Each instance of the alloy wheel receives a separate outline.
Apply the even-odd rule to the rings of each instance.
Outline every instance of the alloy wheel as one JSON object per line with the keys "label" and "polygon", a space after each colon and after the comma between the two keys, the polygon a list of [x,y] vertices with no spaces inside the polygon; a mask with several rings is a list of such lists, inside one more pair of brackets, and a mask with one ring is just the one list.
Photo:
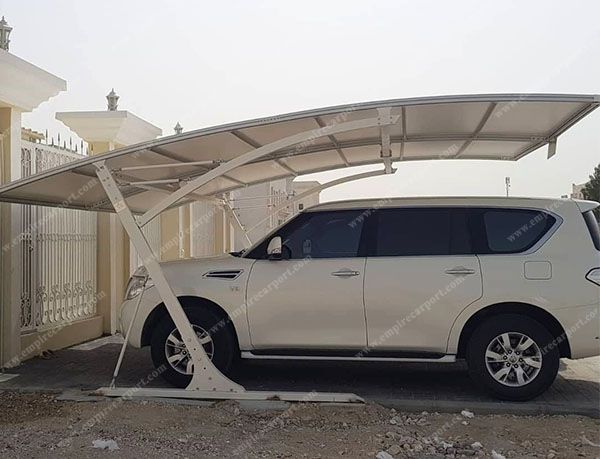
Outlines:
{"label": "alloy wheel", "polygon": [[[168,363],[173,369],[182,374],[189,375],[193,374],[193,362],[177,328],[175,328],[168,336],[165,342],[165,355]],[[212,360],[214,353],[214,344],[212,338],[208,332],[196,324],[191,324],[209,359]]]}
{"label": "alloy wheel", "polygon": [[495,337],[489,344],[486,350],[485,357],[487,370],[496,381],[506,386],[513,387],[521,387],[526,385],[533,381],[539,373],[542,367],[542,353],[536,342],[528,336],[519,332],[505,332]]}

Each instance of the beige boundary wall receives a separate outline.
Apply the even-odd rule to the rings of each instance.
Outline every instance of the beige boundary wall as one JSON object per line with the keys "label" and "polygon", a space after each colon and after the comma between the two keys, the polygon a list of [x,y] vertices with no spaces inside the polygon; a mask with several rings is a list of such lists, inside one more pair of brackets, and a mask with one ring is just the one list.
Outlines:
{"label": "beige boundary wall", "polygon": [[101,315],[96,316],[86,319],[79,320],[64,327],[58,327],[43,331],[38,331],[34,333],[29,333],[21,336],[21,362],[38,355],[46,350],[56,350],[68,347],[103,336],[103,321]]}
{"label": "beige boundary wall", "polygon": [[[0,156],[0,183],[5,184],[20,177],[21,165],[21,113],[32,111],[43,102],[55,96],[60,92],[66,90],[66,81],[16,56],[4,49],[0,49],[0,135],[1,139]],[[18,207],[3,203],[0,207],[0,240],[2,249],[0,253],[0,270],[2,274],[0,285],[0,366],[8,366],[9,362],[18,364],[21,353],[21,314],[20,301],[15,284],[15,277],[19,259],[14,242],[19,221],[15,217],[18,213]]]}

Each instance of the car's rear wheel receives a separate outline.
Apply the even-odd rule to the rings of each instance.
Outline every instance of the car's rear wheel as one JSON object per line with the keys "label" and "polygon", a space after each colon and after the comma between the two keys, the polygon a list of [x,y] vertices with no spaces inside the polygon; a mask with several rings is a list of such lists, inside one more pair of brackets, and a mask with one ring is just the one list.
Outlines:
{"label": "car's rear wheel", "polygon": [[[166,315],[154,328],[151,340],[151,354],[155,367],[163,370],[161,374],[165,380],[178,387],[186,387],[191,380],[193,372],[193,364],[180,334],[170,316]],[[186,314],[207,355],[215,366],[223,373],[229,373],[237,352],[237,345],[230,324],[209,309],[198,306],[184,308]]]}
{"label": "car's rear wheel", "polygon": [[506,400],[523,401],[531,399],[541,394],[553,383],[558,371],[560,355],[558,345],[549,331],[541,324],[532,318],[515,314],[503,314],[488,319],[479,326],[472,335],[467,348],[467,360],[471,377],[495,397]]}

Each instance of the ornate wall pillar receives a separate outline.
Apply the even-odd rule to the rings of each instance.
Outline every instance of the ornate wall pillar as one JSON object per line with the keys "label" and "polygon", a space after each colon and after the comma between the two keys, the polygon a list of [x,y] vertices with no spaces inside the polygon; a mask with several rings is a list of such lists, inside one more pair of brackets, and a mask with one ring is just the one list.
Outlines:
{"label": "ornate wall pillar", "polygon": [[[115,214],[98,213],[97,230],[98,245],[97,250],[97,277],[98,292],[105,293],[98,303],[98,312],[103,318],[103,328],[105,333],[115,334],[118,324],[118,309],[123,300],[126,286],[130,273],[130,247],[129,238]],[[162,134],[161,129],[125,110],[117,110],[118,96],[112,90],[108,97],[108,111],[58,112],[55,116],[89,144],[91,155],[96,155],[118,148],[154,139]]]}

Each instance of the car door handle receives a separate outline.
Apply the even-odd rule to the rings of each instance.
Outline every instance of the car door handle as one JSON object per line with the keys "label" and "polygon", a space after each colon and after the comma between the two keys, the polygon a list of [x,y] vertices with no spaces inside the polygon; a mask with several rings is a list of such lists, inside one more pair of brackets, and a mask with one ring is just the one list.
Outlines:
{"label": "car door handle", "polygon": [[446,270],[445,273],[455,275],[466,275],[475,274],[476,271],[472,269],[467,268],[460,266],[452,268]]}
{"label": "car door handle", "polygon": [[337,271],[331,273],[332,276],[341,277],[350,277],[357,276],[361,273],[360,272],[352,270],[344,269]]}

